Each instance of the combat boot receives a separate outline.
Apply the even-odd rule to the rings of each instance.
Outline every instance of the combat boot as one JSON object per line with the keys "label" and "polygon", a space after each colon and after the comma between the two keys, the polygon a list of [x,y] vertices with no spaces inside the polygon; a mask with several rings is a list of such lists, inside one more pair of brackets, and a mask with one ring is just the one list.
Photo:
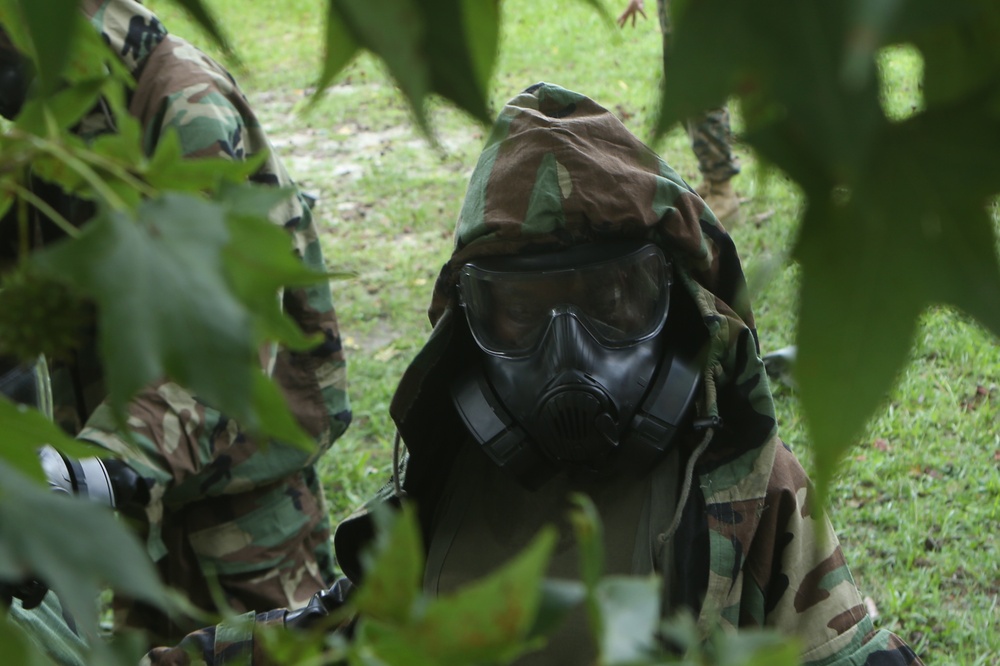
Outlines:
{"label": "combat boot", "polygon": [[700,191],[702,198],[721,223],[729,228],[736,226],[742,219],[739,200],[729,180],[721,181],[706,181],[701,186]]}

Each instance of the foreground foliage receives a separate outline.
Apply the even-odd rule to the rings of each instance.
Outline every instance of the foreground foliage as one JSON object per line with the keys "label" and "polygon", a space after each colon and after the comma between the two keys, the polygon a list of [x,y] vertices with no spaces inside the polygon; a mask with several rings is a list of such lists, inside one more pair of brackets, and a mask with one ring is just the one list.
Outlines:
{"label": "foreground foliage", "polygon": [[[919,315],[930,303],[952,303],[999,332],[1000,300],[995,233],[984,210],[987,196],[1000,189],[993,167],[1000,20],[992,3],[984,1],[875,3],[753,3],[707,0],[674,4],[679,36],[665,90],[692,90],[692,94],[664,99],[662,125],[735,92],[741,103],[749,145],[799,183],[808,200],[796,252],[803,270],[799,385],[823,475],[829,473],[893,383],[905,359]],[[67,246],[29,261],[32,279],[71,283],[77,294],[100,302],[107,362],[117,368],[110,386],[120,405],[142,382],[166,372],[248,420],[256,413],[264,431],[294,439],[268,384],[254,377],[248,351],[263,339],[292,338],[269,298],[276,286],[325,277],[303,275],[283,264],[261,280],[243,264],[248,247],[279,247],[264,220],[244,223],[249,193],[236,184],[246,175],[236,166],[179,167],[168,143],[151,159],[140,155],[137,131],[125,124],[121,138],[86,147],[72,140],[65,131],[102,94],[120,100],[122,76],[106,56],[104,69],[66,74],[65,63],[77,63],[68,48],[100,50],[70,18],[75,1],[4,1],[5,19],[24,11],[25,44],[32,44],[49,94],[32,114],[3,134],[3,203],[19,207],[28,195],[23,178],[25,163],[99,202],[101,211],[93,226]],[[388,3],[332,0],[328,28],[331,41],[322,81],[328,83],[361,47],[380,54],[412,102],[419,121],[426,124],[425,99],[437,93],[485,122],[489,118],[484,93],[493,65],[499,10],[493,3],[412,1]],[[73,445],[27,414],[2,412],[6,433],[0,454],[14,468],[0,484],[0,508],[35,506],[55,523],[0,520],[0,544],[21,544],[0,552],[0,575],[35,571],[54,584],[93,637],[97,616],[86,606],[98,584],[107,582],[134,595],[143,588],[151,601],[166,599],[124,531],[81,506],[82,515],[55,511],[39,486],[21,485],[18,474],[39,477],[30,451],[38,441],[52,441],[69,453]],[[923,107],[905,121],[896,123],[881,112],[875,54],[887,44],[915,43],[928,65]],[[228,314],[234,354],[218,357],[203,345],[211,336],[157,336],[154,321],[202,324],[217,307]],[[386,626],[373,621],[361,646],[380,654],[425,621],[422,615],[395,610]],[[71,563],[37,556],[53,548],[52,533],[41,527],[59,528],[66,539],[105,535],[106,548]],[[115,308],[123,275],[146,275],[157,266],[161,276],[133,295],[163,308]],[[185,237],[169,233],[195,214],[209,222],[201,229],[214,251],[192,265]],[[514,578],[534,581],[545,547],[527,553]],[[0,651],[27,654],[18,635],[0,630]],[[489,654],[491,660],[509,657],[527,635],[521,633]],[[387,601],[412,609],[425,603],[415,589]],[[114,272],[94,271],[90,258],[104,249]],[[643,582],[628,590],[629,608],[643,607]],[[205,292],[197,303],[181,302],[169,293]],[[573,598],[596,598],[594,582],[587,590],[561,591]],[[209,15],[197,0],[181,1],[205,20]],[[711,660],[695,646],[687,664]],[[69,76],[72,86],[56,89],[60,76]],[[452,645],[456,655],[469,655],[468,646]],[[101,566],[123,558],[131,567]],[[463,612],[457,601],[441,614]],[[209,199],[194,193],[216,191]]]}
{"label": "foreground foliage", "polygon": [[271,654],[290,664],[321,663],[464,666],[470,664],[503,664],[543,646],[547,634],[572,610],[585,610],[597,647],[599,663],[606,666],[648,666],[672,664],[683,666],[792,666],[797,662],[798,646],[772,633],[758,632],[704,634],[687,614],[661,624],[659,617],[660,579],[603,575],[601,526],[587,497],[579,496],[572,517],[581,555],[582,582],[543,578],[557,538],[554,528],[542,530],[525,550],[495,573],[450,595],[429,598],[422,590],[423,552],[415,510],[404,510],[400,515],[380,514],[380,535],[366,562],[366,584],[332,623],[357,613],[361,615],[351,643],[325,633],[322,628],[312,636],[292,636],[282,631],[268,632],[264,637]]}

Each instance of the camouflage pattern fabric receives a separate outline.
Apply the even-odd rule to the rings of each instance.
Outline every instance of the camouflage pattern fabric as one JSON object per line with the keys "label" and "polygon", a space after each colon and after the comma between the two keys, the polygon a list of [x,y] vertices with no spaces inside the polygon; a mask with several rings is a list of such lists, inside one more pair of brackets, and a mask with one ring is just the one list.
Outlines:
{"label": "camouflage pattern fabric", "polygon": [[[691,142],[692,149],[698,161],[698,167],[706,181],[719,182],[727,181],[740,172],[738,161],[734,155],[731,146],[732,140],[729,113],[726,105],[708,110],[685,120],[684,124]],[[658,15],[662,33],[664,62],[668,59],[672,41],[673,29],[670,14],[669,0],[657,0]]]}
{"label": "camouflage pattern fabric", "polygon": [[229,664],[243,666],[266,666],[277,663],[270,659],[260,644],[253,640],[253,633],[256,625],[280,625],[284,623],[285,609],[256,614],[251,612],[230,620],[226,624],[201,629],[189,634],[177,646],[155,648],[144,657],[139,666],[221,666]]}
{"label": "camouflage pattern fabric", "polygon": [[[436,513],[437,491],[448,474],[456,446],[469,443],[450,406],[447,383],[468,330],[459,311],[456,286],[460,266],[477,257],[551,251],[580,244],[618,240],[647,240],[660,246],[673,261],[679,286],[691,297],[708,341],[704,364],[704,388],[697,405],[699,418],[717,419],[718,429],[695,468],[695,483],[673,542],[674,581],[701,581],[686,601],[703,627],[771,627],[799,638],[803,647],[802,662],[811,666],[910,666],[922,663],[898,637],[873,627],[827,518],[810,513],[808,479],[797,461],[777,436],[772,400],[758,348],[753,315],[735,245],[699,197],[667,164],[629,132],[613,114],[582,95],[548,84],[537,84],[509,102],[501,112],[474,171],[456,229],[454,254],[438,275],[429,312],[434,331],[402,377],[390,410],[408,450],[398,480],[407,497],[396,495],[394,482],[386,484],[376,498],[337,528],[335,543],[339,566],[356,582],[362,579],[358,553],[373,536],[370,506],[415,501],[427,537]],[[235,625],[204,629],[185,640],[209,664],[228,663],[222,658],[207,659],[227,650],[252,656],[254,666],[268,664],[253,640],[250,616]],[[189,664],[181,647],[153,651],[147,660],[150,666]],[[280,614],[258,614],[252,625],[279,623]],[[697,547],[695,534],[707,534],[704,554]],[[682,454],[692,455],[686,442]],[[242,631],[242,642],[231,640]]]}
{"label": "camouflage pattern fabric", "polygon": [[59,599],[52,593],[47,593],[39,606],[25,610],[18,599],[7,610],[6,619],[11,625],[17,627],[31,642],[40,654],[45,654],[58,666],[87,666],[88,642],[77,633],[74,625],[67,621]]}
{"label": "camouflage pattern fabric", "polygon": [[[329,286],[287,290],[281,295],[284,308],[306,333],[317,334],[325,341],[307,353],[277,349],[260,359],[281,388],[296,419],[318,444],[311,454],[276,441],[263,446],[231,420],[171,382],[145,388],[128,407],[128,423],[138,450],[119,431],[107,405],[97,357],[85,350],[72,366],[55,370],[54,377],[73,377],[74,381],[55,392],[64,398],[60,414],[74,413],[87,420],[78,435],[118,453],[149,482],[151,500],[138,522],[165,582],[185,592],[200,607],[215,608],[209,589],[215,579],[227,602],[234,610],[301,606],[333,580],[329,518],[314,462],[345,430],[351,418],[341,340]],[[265,185],[293,186],[242,92],[228,72],[186,41],[168,34],[153,14],[135,0],[83,0],[84,12],[137,79],[128,107],[144,128],[144,149],[151,152],[164,132],[175,129],[186,157],[222,157],[240,161],[265,151],[270,156],[251,180]],[[309,267],[325,269],[316,226],[304,198],[296,194],[269,212],[270,220],[286,229],[295,252]],[[163,638],[184,635],[157,614],[123,600],[116,620],[128,625],[142,627]],[[89,138],[114,129],[105,113],[94,113],[82,122],[78,133]]]}

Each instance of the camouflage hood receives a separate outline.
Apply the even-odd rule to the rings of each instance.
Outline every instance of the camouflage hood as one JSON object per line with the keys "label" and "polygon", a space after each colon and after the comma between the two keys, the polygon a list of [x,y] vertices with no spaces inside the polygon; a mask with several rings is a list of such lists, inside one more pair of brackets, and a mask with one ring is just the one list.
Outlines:
{"label": "camouflage hood", "polygon": [[427,382],[448,350],[453,330],[462,316],[457,299],[457,272],[467,262],[478,257],[550,251],[586,243],[622,240],[647,240],[659,246],[673,260],[679,284],[690,293],[706,327],[709,343],[706,352],[704,392],[699,406],[700,418],[719,418],[724,426],[716,434],[708,459],[721,461],[762,446],[774,432],[773,405],[758,350],[753,316],[739,259],[732,240],[697,194],[655,153],[635,137],[613,114],[583,95],[541,82],[511,100],[501,111],[472,176],[456,229],[454,252],[437,279],[429,314],[435,330],[404,376],[390,410],[412,455],[423,439],[412,427],[413,416],[433,407],[423,401],[438,391]]}
{"label": "camouflage hood", "polygon": [[153,12],[137,0],[84,0],[81,5],[85,15],[104,38],[113,52],[119,57],[133,75],[137,76],[150,52],[163,40],[167,32]]}

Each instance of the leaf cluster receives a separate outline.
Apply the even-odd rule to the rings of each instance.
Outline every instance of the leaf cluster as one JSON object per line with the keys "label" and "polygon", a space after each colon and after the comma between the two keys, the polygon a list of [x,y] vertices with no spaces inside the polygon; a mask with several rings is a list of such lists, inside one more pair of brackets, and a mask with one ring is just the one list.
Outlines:
{"label": "leaf cluster", "polygon": [[[957,306],[1000,335],[1000,279],[995,226],[989,215],[989,198],[1000,191],[1000,172],[993,166],[1000,147],[1000,10],[994,2],[975,0],[945,3],[934,0],[882,3],[789,1],[750,3],[727,0],[707,0],[674,4],[675,41],[667,58],[659,130],[735,95],[745,123],[744,141],[763,159],[782,170],[802,188],[807,201],[794,254],[802,269],[796,376],[816,458],[819,487],[825,488],[836,466],[890,390],[906,362],[920,315],[933,304]],[[891,117],[882,108],[878,54],[883,47],[911,44],[924,58],[923,107],[902,121]]]}
{"label": "leaf cluster", "polygon": [[[72,336],[95,327],[111,405],[124,425],[124,407],[137,389],[170,378],[262,435],[311,448],[314,444],[295,422],[275,385],[260,371],[258,349],[274,343],[302,349],[314,343],[280,310],[280,290],[329,280],[331,275],[307,270],[293,253],[289,235],[266,218],[266,212],[295,193],[246,183],[266,155],[242,163],[219,159],[185,160],[176,134],[166,132],[153,147],[144,145],[142,129],[125,104],[132,77],[80,13],[77,1],[0,1],[0,23],[35,74],[36,85],[17,119],[0,127],[0,205],[4,239],[14,239],[6,249],[0,300],[9,309],[0,320],[0,339],[24,343],[7,349],[29,357],[49,351],[58,331],[59,349],[73,346]],[[0,442],[0,580],[42,579],[75,619],[79,634],[92,643],[93,663],[112,663],[111,649],[99,640],[96,598],[104,586],[172,613],[191,610],[163,588],[140,542],[106,509],[55,496],[44,485],[35,450],[45,442],[76,458],[99,454],[69,438],[37,412],[0,400],[4,436]],[[86,214],[74,217],[37,194],[39,186],[54,188],[81,205]],[[57,326],[54,310],[68,310],[85,305],[96,313],[89,327],[71,317]],[[62,238],[37,247],[33,232],[42,217]],[[90,136],[83,129],[93,117],[114,131]],[[0,638],[0,651],[19,649],[23,640]]]}
{"label": "leaf cluster", "polygon": [[601,523],[591,500],[578,495],[571,517],[580,551],[581,581],[546,578],[546,573],[556,540],[555,528],[543,528],[523,551],[492,573],[449,594],[430,596],[423,591],[424,549],[414,506],[405,504],[401,511],[376,510],[376,540],[364,559],[365,577],[361,587],[324,627],[343,625],[346,619],[354,618],[352,640],[320,634],[298,635],[265,629],[261,637],[271,656],[289,664],[342,663],[354,666],[381,664],[405,666],[505,664],[544,647],[550,636],[574,609],[585,607],[600,666],[652,666],[671,664],[693,666],[791,666],[797,662],[797,644],[771,632],[747,632],[737,635],[706,633],[685,613],[667,621],[660,620],[661,583],[657,576],[643,578],[603,575]]}

